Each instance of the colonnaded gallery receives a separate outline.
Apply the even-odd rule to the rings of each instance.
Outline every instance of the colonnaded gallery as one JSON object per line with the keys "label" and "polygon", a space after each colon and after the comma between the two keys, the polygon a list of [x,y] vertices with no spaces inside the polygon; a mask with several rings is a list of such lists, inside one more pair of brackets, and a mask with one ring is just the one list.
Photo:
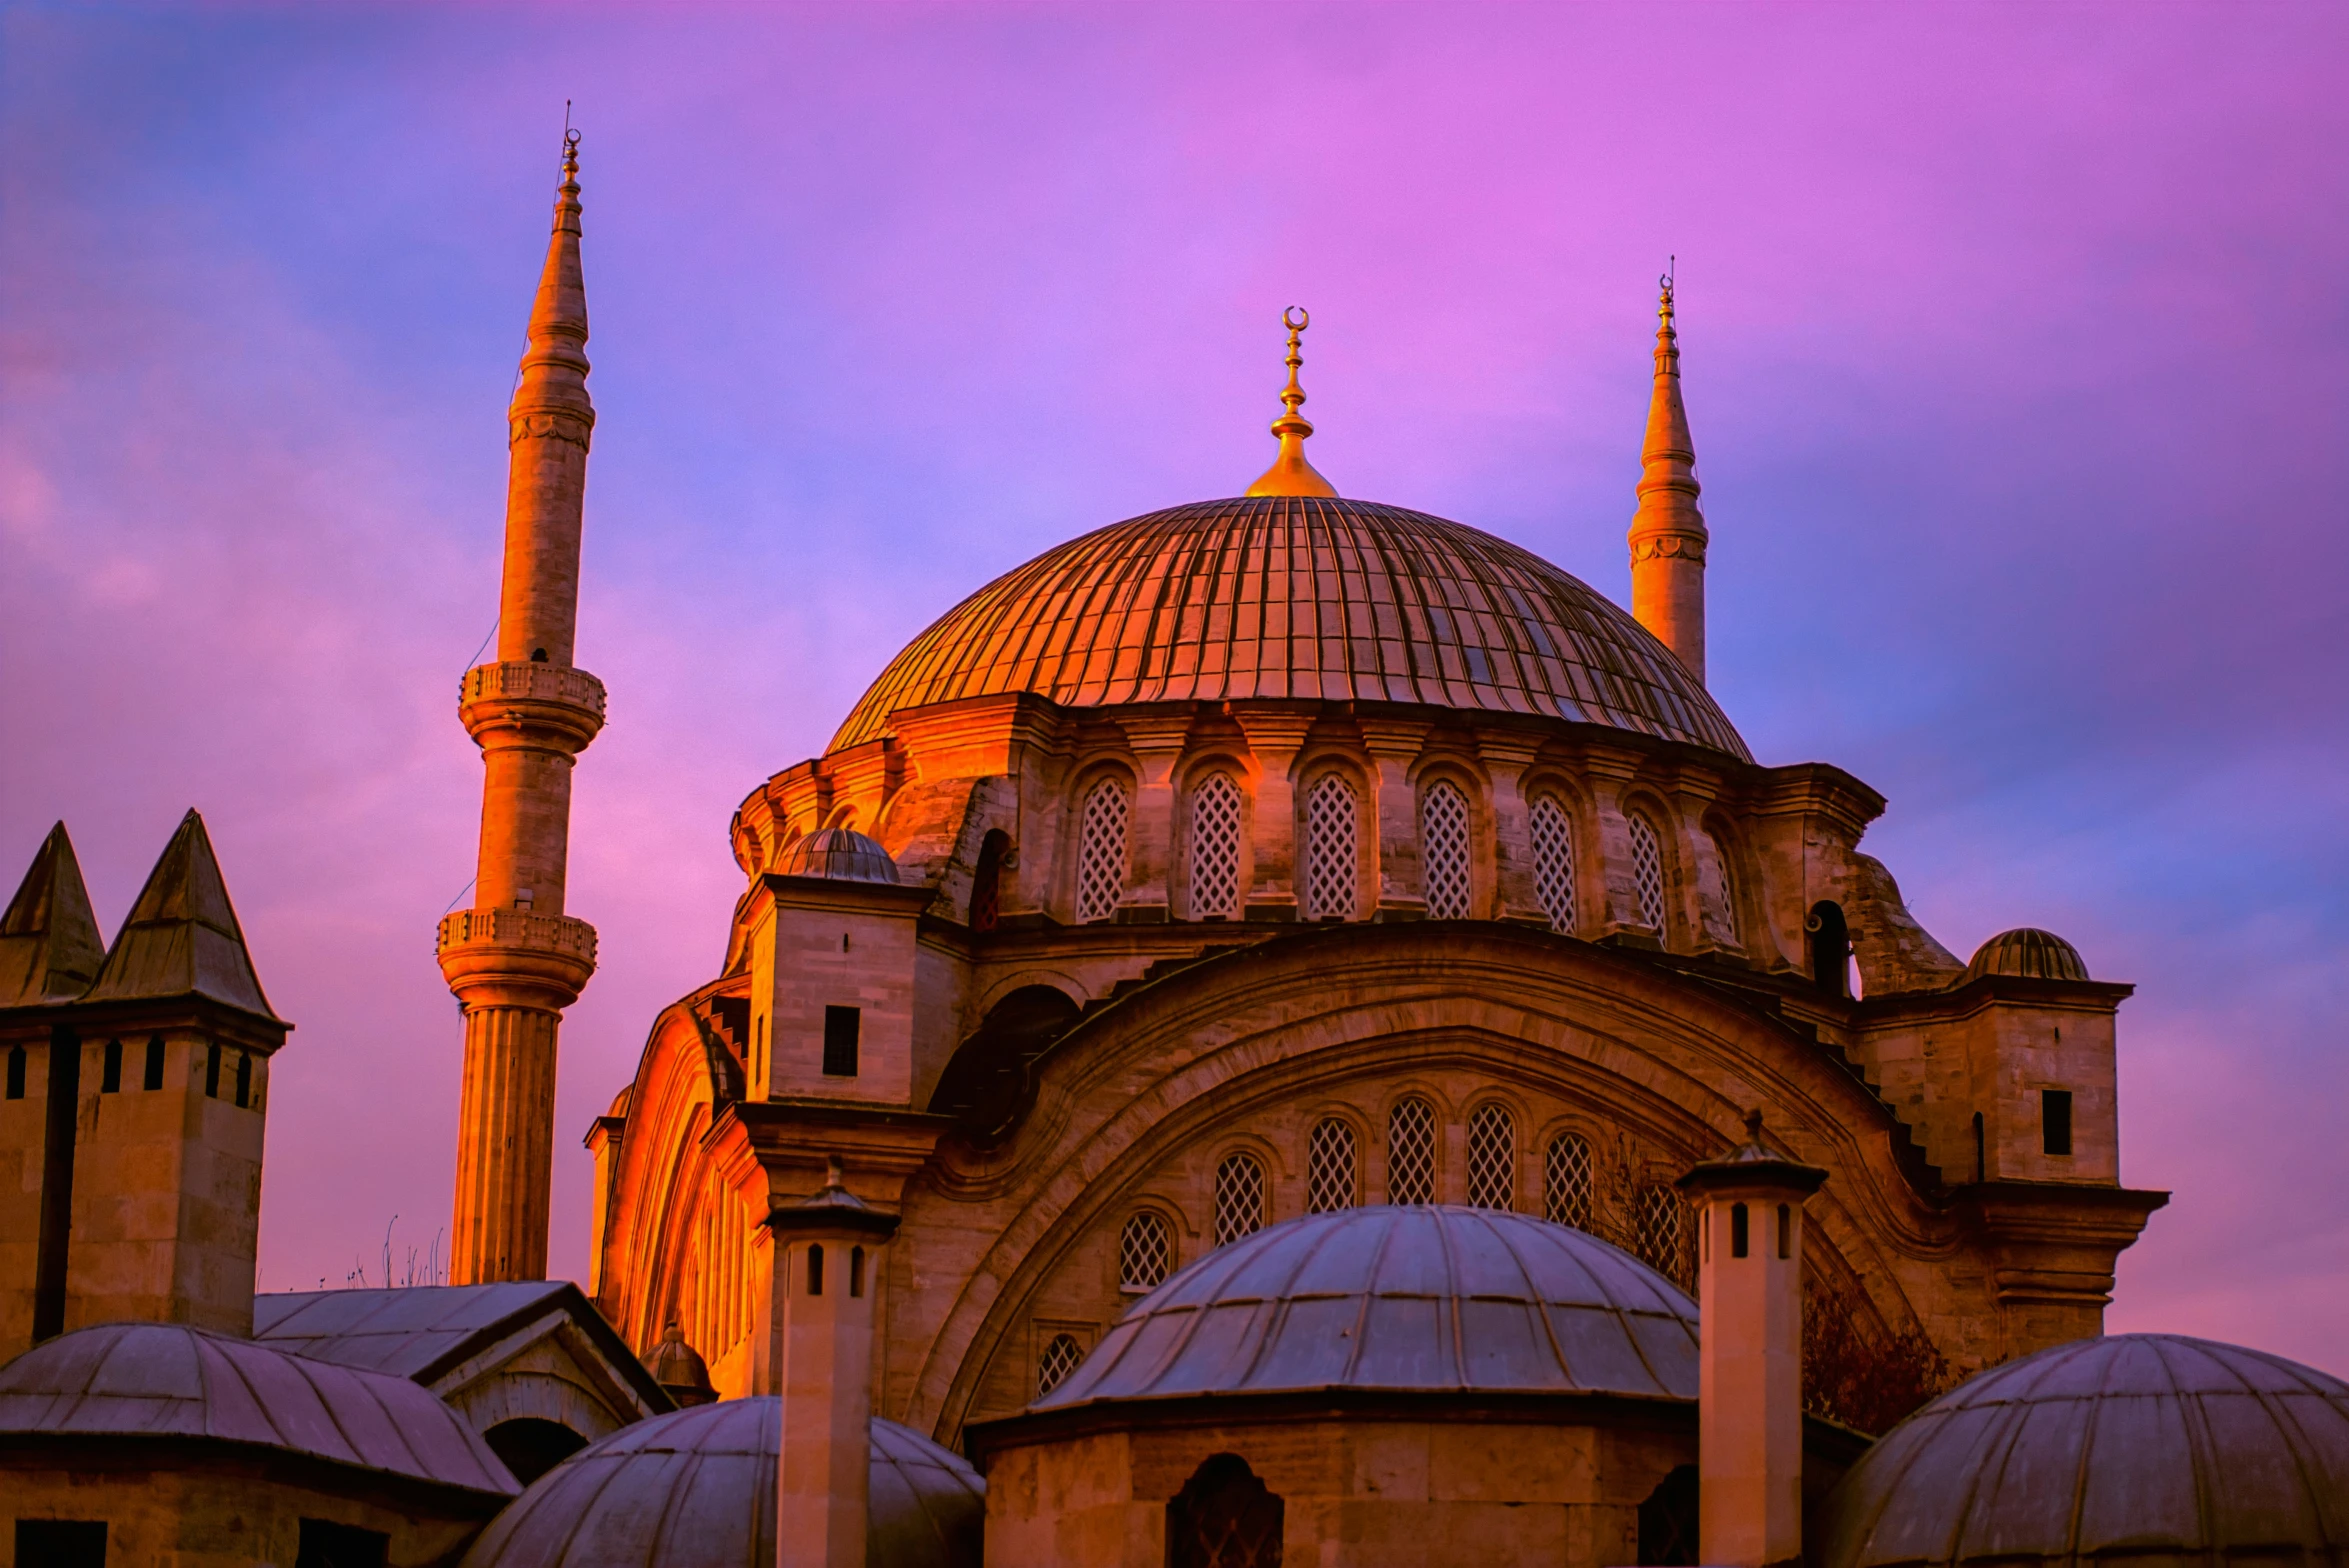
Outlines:
{"label": "colonnaded gallery", "polygon": [[1179,505],[1077,535],[950,608],[880,673],[823,752],[754,784],[725,832],[743,881],[717,970],[653,1018],[636,1071],[593,1125],[593,1242],[584,1283],[546,1280],[558,1020],[593,975],[597,938],[564,895],[573,765],[605,722],[605,686],[574,659],[591,408],[576,138],[571,142],[514,404],[498,657],[463,677],[458,712],[486,763],[476,904],[440,922],[438,960],[465,1018],[451,1284],[254,1295],[264,1118],[288,1025],[266,1001],[201,818],[191,811],[111,944],[100,933],[60,823],[0,925],[0,1468],[0,1565],[864,1565],[1817,1564],[2349,1564],[2349,1385],[2266,1353],[2167,1335],[2102,1336],[2116,1260],[2167,1196],[2121,1185],[2114,983],[2049,932],[2012,929],[1961,960],[1921,927],[1862,838],[1887,801],[1830,763],[1758,763],[1706,686],[1704,521],[1667,284],[1629,532],[1630,610],[1511,542],[1419,510],[1347,498],[1307,460],[1302,312],[1291,311],[1272,465],[1237,497]]}

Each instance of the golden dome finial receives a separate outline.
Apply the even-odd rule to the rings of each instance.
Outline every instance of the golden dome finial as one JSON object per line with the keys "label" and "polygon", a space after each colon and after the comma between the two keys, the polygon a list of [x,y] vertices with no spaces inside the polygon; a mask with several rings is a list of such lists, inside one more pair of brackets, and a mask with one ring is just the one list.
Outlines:
{"label": "golden dome finial", "polygon": [[1301,333],[1310,325],[1310,313],[1298,305],[1285,308],[1281,319],[1288,332],[1286,365],[1290,376],[1280,398],[1285,410],[1269,427],[1279,441],[1279,450],[1273,465],[1245,491],[1248,496],[1296,495],[1334,497],[1338,494],[1304,457],[1303,441],[1314,433],[1314,426],[1299,412],[1306,398],[1298,377],[1301,366]]}

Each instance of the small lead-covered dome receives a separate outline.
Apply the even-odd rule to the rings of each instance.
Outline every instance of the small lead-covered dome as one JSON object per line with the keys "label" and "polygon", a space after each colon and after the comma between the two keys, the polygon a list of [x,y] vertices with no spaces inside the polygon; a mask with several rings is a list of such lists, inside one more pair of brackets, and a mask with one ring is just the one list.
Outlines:
{"label": "small lead-covered dome", "polygon": [[[771,1568],[777,1559],[776,1504],[782,1401],[753,1395],[644,1420],[612,1434],[556,1465],[498,1517],[465,1556],[465,1568]],[[867,1568],[979,1568],[986,1484],[963,1458],[903,1426],[877,1418],[871,1422]]]}
{"label": "small lead-covered dome", "polygon": [[1968,966],[1965,978],[1970,980],[1989,975],[2086,982],[2091,977],[2078,951],[2068,941],[2048,931],[2032,928],[2016,928],[1991,937],[1978,948]]}
{"label": "small lead-covered dome", "polygon": [[641,1362],[654,1379],[680,1408],[712,1403],[717,1397],[703,1357],[684,1341],[680,1324],[672,1318],[662,1339]]}
{"label": "small lead-covered dome", "polygon": [[1184,1268],[1136,1304],[1068,1377],[1032,1407],[1037,1412],[1118,1400],[1342,1389],[1351,1390],[1608,1394],[1694,1401],[1698,1392],[1698,1309],[1667,1279],[1621,1250],[1580,1231],[1512,1212],[1449,1206],[1350,1208],[1287,1221],[1225,1246]]}
{"label": "small lead-covered dome", "polygon": [[834,827],[815,830],[795,841],[784,852],[775,870],[782,875],[895,885],[899,882],[898,868],[887,850],[876,840],[847,828]]}
{"label": "small lead-covered dome", "polygon": [[1824,1568],[1925,1568],[1995,1561],[2006,1568],[2124,1562],[2138,1568],[2256,1562],[2332,1567],[2349,1562],[2349,1384],[2272,1354],[2180,1336],[2132,1333],[2069,1343],[1990,1369],[1924,1407],[1886,1435],[1855,1464],[1828,1500],[1817,1560]]}

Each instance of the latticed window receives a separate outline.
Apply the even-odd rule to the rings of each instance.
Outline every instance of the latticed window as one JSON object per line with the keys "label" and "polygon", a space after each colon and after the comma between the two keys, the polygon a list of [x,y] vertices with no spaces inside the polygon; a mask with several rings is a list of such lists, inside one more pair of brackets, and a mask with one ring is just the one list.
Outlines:
{"label": "latticed window", "polygon": [[1550,1221],[1588,1231],[1594,1219],[1594,1168],[1591,1148],[1586,1138],[1567,1132],[1551,1142],[1545,1159],[1545,1210]]}
{"label": "latticed window", "polygon": [[1163,1282],[1169,1272],[1171,1259],[1171,1235],[1165,1219],[1155,1211],[1143,1210],[1128,1218],[1120,1237],[1120,1285],[1125,1290],[1146,1291]]}
{"label": "latticed window", "polygon": [[1513,1208],[1514,1190],[1514,1121],[1507,1108],[1493,1103],[1480,1108],[1471,1119],[1467,1145],[1468,1204],[1476,1207],[1505,1210]]}
{"label": "latticed window", "polygon": [[1636,1250],[1639,1257],[1657,1271],[1683,1284],[1687,1283],[1682,1241],[1683,1206],[1677,1194],[1665,1185],[1650,1185],[1640,1189],[1636,1218]]}
{"label": "latticed window", "polygon": [[1353,1207],[1356,1193],[1356,1137],[1351,1125],[1332,1117],[1316,1124],[1309,1139],[1307,1212],[1318,1213]]}
{"label": "latticed window", "polygon": [[1343,777],[1326,773],[1310,790],[1307,801],[1304,903],[1306,919],[1352,918],[1356,908],[1358,823],[1356,793]]}
{"label": "latticed window", "polygon": [[1657,833],[1652,823],[1643,815],[1633,814],[1628,819],[1633,866],[1633,878],[1641,921],[1660,935],[1664,928],[1664,905],[1661,854]]}
{"label": "latticed window", "polygon": [[1037,1378],[1037,1392],[1039,1397],[1050,1393],[1074,1371],[1083,1358],[1082,1347],[1073,1335],[1062,1333],[1051,1336],[1039,1356]]}
{"label": "latticed window", "polygon": [[1193,792],[1190,843],[1190,894],[1195,918],[1230,917],[1239,914],[1239,871],[1241,836],[1242,798],[1237,784],[1226,774],[1209,775]]}
{"label": "latticed window", "polygon": [[1703,884],[1709,900],[1717,900],[1730,935],[1734,938],[1737,926],[1736,897],[1730,862],[1726,847],[1716,836],[1713,841],[1715,853],[1703,863]]}
{"label": "latticed window", "polygon": [[1397,1103],[1390,1112],[1388,1123],[1387,1180],[1389,1202],[1395,1204],[1425,1204],[1434,1202],[1435,1147],[1435,1117],[1426,1101],[1410,1097]]}
{"label": "latticed window", "polygon": [[1571,818],[1555,797],[1544,796],[1535,802],[1530,821],[1537,894],[1555,932],[1571,932],[1576,922],[1575,873]]}
{"label": "latticed window", "polygon": [[1080,924],[1110,919],[1124,893],[1128,802],[1124,788],[1115,780],[1102,780],[1087,794],[1082,811],[1076,873],[1076,914]]}
{"label": "latticed window", "polygon": [[1254,1233],[1263,1226],[1266,1182],[1262,1165],[1254,1158],[1245,1154],[1234,1154],[1224,1159],[1217,1171],[1215,1197],[1215,1242],[1220,1246]]}
{"label": "latticed window", "polygon": [[1422,805],[1422,847],[1424,860],[1426,912],[1431,918],[1464,919],[1470,914],[1470,846],[1468,806],[1463,794],[1450,783],[1438,781],[1425,794]]}

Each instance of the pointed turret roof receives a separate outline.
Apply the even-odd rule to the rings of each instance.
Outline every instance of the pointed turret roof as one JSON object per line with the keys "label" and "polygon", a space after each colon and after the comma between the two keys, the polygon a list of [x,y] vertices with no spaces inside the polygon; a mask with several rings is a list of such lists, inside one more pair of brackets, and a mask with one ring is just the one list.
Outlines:
{"label": "pointed turret roof", "polygon": [[549,247],[528,328],[528,342],[511,408],[514,418],[536,411],[563,410],[593,421],[593,409],[584,381],[590,369],[584,347],[589,335],[581,252],[582,233],[577,132],[566,136],[562,181],[558,188]]}
{"label": "pointed turret roof", "polygon": [[97,981],[84,998],[88,1002],[202,997],[277,1021],[263,995],[202,818],[191,808],[158,861],[109,952]]}
{"label": "pointed turret roof", "polygon": [[54,824],[0,921],[0,1007],[32,1006],[74,1000],[88,989],[104,962],[105,946],[90,905],[80,868],[63,821]]}
{"label": "pointed turret roof", "polygon": [[1668,275],[1662,282],[1651,406],[1642,452],[1643,473],[1637,487],[1638,505],[1629,535],[1635,541],[1658,534],[1708,535],[1698,500],[1701,488],[1695,474],[1693,444],[1682,396],[1672,282]]}

